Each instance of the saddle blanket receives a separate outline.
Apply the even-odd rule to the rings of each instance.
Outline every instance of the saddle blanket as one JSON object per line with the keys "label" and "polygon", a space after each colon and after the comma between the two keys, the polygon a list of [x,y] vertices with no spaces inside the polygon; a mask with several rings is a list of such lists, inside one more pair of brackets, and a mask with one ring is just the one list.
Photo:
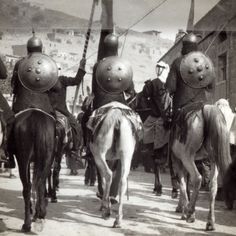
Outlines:
{"label": "saddle blanket", "polygon": [[69,139],[68,135],[69,137],[69,132],[71,131],[71,127],[69,123],[68,119],[65,115],[58,111],[56,111],[56,119],[62,126],[63,128],[64,126],[65,132],[66,134],[64,139],[63,142],[65,145],[68,141]]}
{"label": "saddle blanket", "polygon": [[170,131],[167,131],[163,126],[163,119],[160,117],[149,116],[145,121],[143,127],[143,140],[144,144],[153,143],[154,145],[154,149],[156,149],[160,148],[165,145],[169,141],[169,137]]}
{"label": "saddle blanket", "polygon": [[101,121],[103,121],[106,116],[107,113],[110,109],[119,108],[123,113],[130,121],[133,125],[136,131],[142,131],[142,122],[140,116],[134,111],[129,107],[121,103],[117,102],[111,102],[107,104],[95,110],[94,110],[87,123],[87,128],[91,130],[94,133],[96,129],[99,125]]}

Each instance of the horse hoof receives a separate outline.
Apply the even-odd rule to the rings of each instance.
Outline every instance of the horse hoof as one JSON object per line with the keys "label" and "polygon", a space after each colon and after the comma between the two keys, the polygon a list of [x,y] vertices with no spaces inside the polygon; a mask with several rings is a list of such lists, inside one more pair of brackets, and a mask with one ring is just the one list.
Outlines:
{"label": "horse hoof", "polygon": [[23,232],[28,233],[26,232],[31,232],[31,226],[29,225],[23,224],[21,230]]}
{"label": "horse hoof", "polygon": [[162,192],[156,192],[156,196],[161,196],[162,194]]}
{"label": "horse hoof", "polygon": [[182,215],[181,218],[181,220],[187,220],[187,217],[184,215]]}
{"label": "horse hoof", "polygon": [[174,199],[178,198],[178,192],[172,192],[171,198]]}
{"label": "horse hoof", "polygon": [[212,223],[208,222],[207,221],[206,227],[206,231],[214,231],[215,229],[214,225]]}
{"label": "horse hoof", "polygon": [[111,211],[109,210],[103,210],[102,217],[103,219],[108,220],[109,219],[111,215]]}
{"label": "horse hoof", "polygon": [[177,206],[175,212],[178,213],[182,213],[183,211],[183,207],[179,206]]}
{"label": "horse hoof", "polygon": [[186,220],[187,223],[194,223],[195,221],[195,217],[191,216],[188,216]]}
{"label": "horse hoof", "polygon": [[113,228],[121,228],[121,226],[120,222],[119,222],[116,220],[115,219],[113,226]]}
{"label": "horse hoof", "polygon": [[44,220],[42,219],[36,219],[34,224],[33,225],[35,231],[38,232],[42,232],[44,227]]}
{"label": "horse hoof", "polygon": [[58,203],[57,198],[52,198],[51,201],[51,203],[57,203],[57,201]]}

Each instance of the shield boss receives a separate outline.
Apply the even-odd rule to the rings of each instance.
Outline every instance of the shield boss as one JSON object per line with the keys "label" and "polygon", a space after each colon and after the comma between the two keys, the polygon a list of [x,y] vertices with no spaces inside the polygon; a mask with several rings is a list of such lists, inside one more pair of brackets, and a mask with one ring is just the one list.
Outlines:
{"label": "shield boss", "polygon": [[202,88],[207,86],[212,83],[215,77],[214,74],[214,67],[212,62],[210,58],[203,53],[201,52],[191,52],[184,56],[180,64],[180,73],[183,80],[187,85],[193,88]]}

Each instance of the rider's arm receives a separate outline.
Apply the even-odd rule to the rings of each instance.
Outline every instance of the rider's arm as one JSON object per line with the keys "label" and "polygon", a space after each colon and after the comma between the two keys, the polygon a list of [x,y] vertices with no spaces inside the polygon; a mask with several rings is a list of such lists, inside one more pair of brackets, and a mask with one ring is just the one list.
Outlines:
{"label": "rider's arm", "polygon": [[170,71],[167,78],[166,83],[166,87],[170,94],[173,95],[176,90],[176,87],[178,74],[177,61],[175,60],[172,64],[170,68]]}
{"label": "rider's arm", "polygon": [[0,59],[0,79],[7,79],[7,70],[1,58]]}
{"label": "rider's arm", "polygon": [[85,73],[86,75],[85,68],[85,63],[86,63],[85,59],[83,59],[80,61],[80,65],[79,68],[75,77],[60,76],[60,80],[63,85],[67,87],[68,86],[74,86],[79,85],[84,77]]}
{"label": "rider's arm", "polygon": [[21,61],[20,59],[19,61],[17,61],[14,67],[13,72],[11,79],[11,86],[13,90],[13,94],[16,94],[17,92],[17,84],[19,83],[18,79],[19,81],[18,74],[18,68]]}
{"label": "rider's arm", "polygon": [[125,90],[125,93],[129,95],[131,97],[133,97],[136,93],[134,86],[134,83],[132,79],[130,86]]}

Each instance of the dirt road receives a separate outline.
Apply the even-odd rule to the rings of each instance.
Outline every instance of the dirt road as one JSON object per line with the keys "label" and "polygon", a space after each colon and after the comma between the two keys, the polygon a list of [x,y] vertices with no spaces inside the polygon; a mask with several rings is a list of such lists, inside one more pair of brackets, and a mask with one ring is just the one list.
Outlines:
{"label": "dirt road", "polygon": [[[201,192],[197,203],[196,222],[191,224],[181,220],[179,214],[175,213],[175,208],[177,204],[177,200],[172,200],[170,196],[171,192],[169,174],[163,174],[164,192],[161,197],[157,197],[152,193],[153,185],[153,174],[144,172],[142,167],[135,171],[131,171],[129,179],[129,200],[126,199],[124,207],[124,219],[122,229],[113,229],[114,214],[109,220],[103,220],[99,210],[100,204],[100,200],[96,198],[96,187],[84,186],[84,170],[80,170],[79,176],[70,176],[64,164],[61,173],[61,178],[60,189],[58,193],[58,203],[49,203],[47,217],[42,228],[38,228],[37,224],[33,225],[31,235],[70,236],[85,235],[94,236],[117,236],[144,235],[148,236],[157,235],[219,235],[236,235],[236,209],[232,211],[227,210],[222,202],[216,202],[216,231],[212,232],[205,232],[205,222],[207,217],[208,197],[207,192]],[[18,178],[10,179],[6,173],[0,173],[0,235],[8,236],[17,235],[25,235],[19,231],[23,223],[24,209],[23,199],[21,194],[22,186],[18,176],[17,170],[14,171]]]}

